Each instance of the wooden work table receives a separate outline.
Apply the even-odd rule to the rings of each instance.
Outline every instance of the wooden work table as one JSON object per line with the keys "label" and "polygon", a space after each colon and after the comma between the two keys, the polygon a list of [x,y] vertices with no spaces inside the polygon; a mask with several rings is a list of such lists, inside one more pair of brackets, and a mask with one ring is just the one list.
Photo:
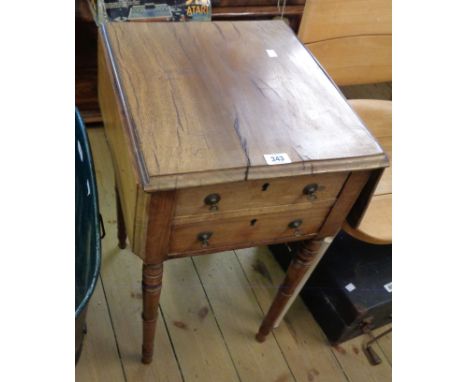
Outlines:
{"label": "wooden work table", "polygon": [[289,304],[323,253],[324,239],[333,237],[349,215],[357,223],[387,162],[386,155],[317,62],[282,21],[256,21],[251,22],[161,23],[114,23],[101,26],[99,49],[99,99],[115,170],[118,207],[119,247],[125,247],[127,235],[133,252],[143,260],[143,363],[151,363],[158,304],[162,282],[164,260],[279,242],[298,242],[298,249],[280,289],[257,334],[257,340],[262,341],[283,316]]}

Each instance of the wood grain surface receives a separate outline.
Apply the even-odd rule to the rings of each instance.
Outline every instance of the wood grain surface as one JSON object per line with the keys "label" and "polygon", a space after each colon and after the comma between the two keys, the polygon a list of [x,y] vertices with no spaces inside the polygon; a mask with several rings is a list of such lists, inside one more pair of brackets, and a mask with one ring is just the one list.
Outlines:
{"label": "wood grain surface", "polygon": [[298,35],[301,40],[320,62],[331,77],[339,86],[392,81],[392,0],[308,0],[306,4]]}
{"label": "wood grain surface", "polygon": [[307,0],[298,35],[301,41],[308,43],[339,38],[347,36],[378,35],[391,35],[392,31],[392,0]]}
{"label": "wood grain surface", "polygon": [[390,166],[385,169],[383,174],[375,191],[374,195],[392,194],[392,170],[391,166],[392,160],[392,102],[387,100],[353,99],[355,100],[349,100],[349,103],[358,114],[384,150],[389,160]]}
{"label": "wood grain surface", "polygon": [[[304,204],[310,207],[324,200],[335,199],[349,173],[339,173],[337,174],[327,174],[303,176],[265,180],[253,180],[245,182],[238,182],[193,188],[188,188],[177,191],[177,195],[175,216],[196,215],[207,215],[207,218],[221,214],[228,211],[277,206],[293,204]],[[218,194],[220,199],[215,210],[204,202],[206,197],[211,194]],[[310,201],[304,191],[305,187],[312,184],[317,184],[317,190],[314,194],[314,199]]]}
{"label": "wood grain surface", "polygon": [[344,85],[364,84],[391,81],[392,77],[392,39],[391,35],[371,35],[369,36],[348,36],[341,38],[316,42],[305,45],[314,55],[324,67],[327,72],[339,86]]}
{"label": "wood grain surface", "polygon": [[[187,253],[203,249],[197,235],[203,232],[211,232],[212,236],[209,240],[209,246],[215,248],[228,246],[233,247],[244,246],[250,243],[265,242],[275,240],[298,240],[308,235],[317,233],[330,209],[330,205],[321,207],[298,210],[290,210],[277,213],[261,214],[207,221],[202,221],[194,223],[174,226],[171,237],[170,253]],[[289,227],[290,223],[299,219],[302,223],[296,236],[295,229]]]}
{"label": "wood grain surface", "polygon": [[[278,1],[274,1],[275,5],[259,5],[237,6],[230,6],[226,5],[212,8],[212,21],[225,20],[242,20],[242,18],[247,18],[260,20],[265,17],[265,18],[279,16],[283,13],[284,21],[291,21],[291,17],[300,18],[302,15],[304,9],[303,0],[301,5],[294,5],[288,1],[283,12],[283,8],[276,5]],[[296,28],[290,24],[291,28],[297,32],[299,25],[299,23]]]}
{"label": "wood grain surface", "polygon": [[[217,381],[239,381],[236,369],[230,355],[203,286],[196,273],[192,259],[186,258],[165,263],[164,281],[165,285],[160,303],[164,312],[165,319],[168,324],[167,329],[177,353],[180,368],[186,382]],[[159,343],[156,347],[156,357],[159,347]]]}
{"label": "wood grain surface", "polygon": [[366,84],[391,81],[392,77],[392,0],[307,0],[298,35],[300,39],[319,61],[334,81],[341,86],[345,85]]}
{"label": "wood grain surface", "polygon": [[122,111],[118,97],[118,94],[114,91],[113,76],[110,66],[106,61],[102,46],[100,46],[98,56],[99,74],[99,93],[100,105],[103,117],[105,123],[106,137],[108,139],[112,157],[112,161],[115,173],[116,185],[118,189],[126,230],[130,243],[133,243],[133,227],[135,219],[135,205],[137,197],[138,181],[138,177],[136,174],[136,164],[131,153],[131,144],[127,133]]}
{"label": "wood grain surface", "polygon": [[[277,6],[277,0],[213,0],[212,5],[217,8],[218,7],[231,7],[260,6]],[[301,5],[305,4],[306,0],[289,0],[286,4],[293,5]]]}
{"label": "wood grain surface", "polygon": [[342,225],[345,217],[346,217],[356,201],[360,193],[370,179],[371,173],[364,171],[359,172],[353,172],[348,178],[338,197],[336,202],[320,229],[319,235],[323,238],[337,235]]}
{"label": "wood grain surface", "polygon": [[[128,110],[129,129],[135,136],[133,152],[141,153],[141,158],[135,158],[146,172],[145,190],[171,189],[252,179],[317,173],[325,171],[345,171],[364,167],[375,168],[385,166],[386,160],[380,148],[331,81],[289,28],[281,21],[260,21],[252,22],[174,23],[112,23],[104,26],[100,34],[108,48],[107,59],[114,62],[123,95],[123,109]],[[292,163],[274,166],[267,165],[263,154],[288,153]]]}
{"label": "wood grain surface", "polygon": [[[389,364],[392,365],[392,333],[390,332],[378,340],[378,344],[380,348],[384,354]],[[391,328],[392,324],[389,324],[385,326],[374,331],[374,335],[376,336],[382,333]]]}
{"label": "wood grain surface", "polygon": [[392,194],[387,194],[385,195],[377,195],[373,197],[365,214],[359,226],[359,230],[360,230],[369,235],[391,243],[392,237]]}
{"label": "wood grain surface", "polygon": [[[269,336],[262,345],[253,339],[263,316],[263,312],[257,302],[252,288],[245,276],[233,251],[229,251],[218,255],[204,256],[193,258],[196,270],[206,292],[229,351],[234,362],[241,381],[288,382],[296,380],[283,356],[283,352],[273,336]],[[233,314],[233,309],[238,309],[239,314]],[[233,287],[234,283],[238,287]]]}
{"label": "wood grain surface", "polygon": [[392,173],[391,169],[392,151],[392,102],[385,100],[351,100],[350,104],[358,113],[370,130],[374,135],[388,156],[391,166],[385,169],[370,201],[369,205],[357,230],[348,229],[348,232],[352,234],[356,237],[360,237],[363,233],[362,239],[366,241],[386,243],[391,243],[392,239]]}

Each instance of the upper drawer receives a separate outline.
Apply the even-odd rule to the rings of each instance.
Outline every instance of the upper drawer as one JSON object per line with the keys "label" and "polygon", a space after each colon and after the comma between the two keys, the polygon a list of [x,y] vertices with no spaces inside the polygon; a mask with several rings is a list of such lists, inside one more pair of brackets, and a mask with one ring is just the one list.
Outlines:
{"label": "upper drawer", "polygon": [[207,214],[214,215],[225,212],[236,210],[305,203],[309,204],[336,198],[348,174],[349,173],[339,173],[276,178],[268,180],[254,180],[198,187],[182,189],[177,191],[175,216],[181,216]]}

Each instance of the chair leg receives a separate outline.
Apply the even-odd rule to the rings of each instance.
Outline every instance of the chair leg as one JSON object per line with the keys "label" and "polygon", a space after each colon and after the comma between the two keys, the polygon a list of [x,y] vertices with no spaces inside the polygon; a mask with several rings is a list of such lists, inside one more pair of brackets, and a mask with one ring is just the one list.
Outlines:
{"label": "chair leg", "polygon": [[163,271],[163,263],[159,264],[143,264],[143,279],[142,283],[143,295],[143,312],[142,316],[143,322],[143,334],[142,357],[142,363],[147,364],[151,364],[153,355],[155,333],[157,320],[159,301],[161,292]]}
{"label": "chair leg", "polygon": [[126,247],[126,241],[127,235],[126,230],[122,209],[120,197],[116,186],[115,191],[116,198],[117,220],[118,245],[120,249],[125,249]]}
{"label": "chair leg", "polygon": [[287,306],[291,298],[295,296],[303,284],[303,279],[309,275],[308,269],[312,266],[316,266],[318,262],[316,259],[320,252],[322,240],[309,240],[301,244],[300,248],[291,262],[288,268],[285,279],[280,287],[278,292],[271,306],[262,323],[256,336],[257,341],[264,342],[266,337],[277,324],[280,318],[284,316],[284,311]]}

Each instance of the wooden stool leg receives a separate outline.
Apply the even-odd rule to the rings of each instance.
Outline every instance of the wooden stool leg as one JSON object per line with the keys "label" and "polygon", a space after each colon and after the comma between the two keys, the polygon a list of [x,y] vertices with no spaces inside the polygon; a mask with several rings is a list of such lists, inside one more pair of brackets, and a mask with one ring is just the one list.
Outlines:
{"label": "wooden stool leg", "polygon": [[127,237],[125,223],[124,221],[122,209],[120,197],[117,188],[115,188],[116,201],[117,217],[117,221],[118,241],[118,245],[120,249],[125,249],[126,247],[126,239]]}
{"label": "wooden stool leg", "polygon": [[302,243],[295,256],[291,262],[288,268],[285,279],[280,287],[278,292],[256,335],[256,339],[260,342],[265,341],[266,337],[277,324],[277,321],[284,315],[284,310],[291,298],[295,295],[296,289],[303,285],[303,278],[309,275],[308,271],[311,266],[317,264],[316,258],[320,251],[322,240],[310,240]]}
{"label": "wooden stool leg", "polygon": [[142,315],[143,323],[143,334],[142,357],[142,363],[146,364],[150,364],[152,361],[155,334],[159,302],[162,284],[163,268],[163,264],[143,264],[143,279],[142,283],[143,295],[143,311]]}

